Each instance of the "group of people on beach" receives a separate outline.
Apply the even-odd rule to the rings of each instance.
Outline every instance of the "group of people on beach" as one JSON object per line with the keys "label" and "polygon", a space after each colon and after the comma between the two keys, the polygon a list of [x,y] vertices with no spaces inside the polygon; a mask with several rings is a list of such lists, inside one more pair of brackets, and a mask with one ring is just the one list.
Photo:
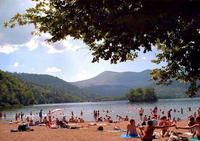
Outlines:
{"label": "group of people on beach", "polygon": [[[157,129],[161,129],[161,136],[163,137],[167,137],[169,136],[171,132],[169,129],[170,127],[174,127],[178,130],[179,129],[189,129],[193,137],[197,136],[196,137],[200,140],[200,108],[197,109],[193,114],[188,116],[188,121],[189,119],[188,126],[186,127],[178,127],[177,128],[176,123],[182,119],[178,118],[172,117],[172,110],[175,114],[177,112],[183,115],[184,111],[182,107],[180,110],[172,109],[168,109],[166,113],[161,109],[158,109],[158,107],[153,107],[155,108],[149,110],[150,114],[148,115],[144,115],[144,113],[148,113],[142,108],[138,109],[139,117],[140,117],[140,121],[136,126],[136,121],[133,119],[129,119],[128,115],[127,114],[124,118],[120,115],[116,115],[117,120],[113,120],[110,114],[112,112],[108,110],[102,110],[102,114],[101,116],[101,111],[97,110],[93,111],[94,120],[97,122],[120,123],[118,122],[126,121],[130,121],[130,124],[127,125],[127,136],[136,136],[140,137],[143,141],[150,141],[153,139],[154,135],[154,130]],[[52,114],[50,110],[46,115],[47,116],[43,116],[43,112],[41,109],[37,115],[39,116],[39,120],[35,121],[32,117],[32,112],[30,113],[30,117],[26,115],[26,120],[25,120],[29,125],[30,126],[38,125],[39,124],[43,124],[51,128],[51,127],[60,128],[58,127],[65,128],[70,128],[69,123],[84,123],[83,115],[83,111],[81,111],[79,119],[72,110],[71,115],[68,121],[65,115],[60,120],[56,117],[52,116]],[[20,120],[22,121],[24,120],[24,116],[25,114],[21,112],[22,113],[16,113],[15,118],[16,121]],[[191,107],[188,107],[187,112],[191,111]]]}
{"label": "group of people on beach", "polygon": [[[196,136],[199,141],[200,139],[200,108],[198,108],[198,110],[194,112],[194,114],[189,116],[189,122],[187,127],[177,127],[176,124],[177,121],[173,119],[172,121],[171,118],[171,113],[172,109],[169,109],[167,113],[167,116],[162,116],[161,119],[158,115],[158,109],[159,108],[155,107],[154,108],[151,112],[152,117],[151,117],[148,119],[146,119],[146,114],[143,119],[144,108],[143,110],[142,107],[139,111],[140,120],[143,121],[141,127],[140,125],[136,125],[135,120],[133,119],[130,120],[130,124],[127,125],[127,136],[141,136],[139,137],[143,140],[141,141],[152,141],[154,137],[153,137],[155,128],[156,129],[161,129],[161,136],[164,137],[168,137],[170,132],[169,128],[171,127],[175,127],[177,129],[189,129],[192,135],[192,137],[194,137]],[[181,114],[183,114],[183,110],[181,107]],[[188,111],[191,111],[191,107],[190,108],[189,106]],[[137,128],[139,128],[139,134]],[[173,111],[176,112],[176,110]],[[160,111],[162,112],[161,109]],[[197,114],[198,112],[198,116]]]}

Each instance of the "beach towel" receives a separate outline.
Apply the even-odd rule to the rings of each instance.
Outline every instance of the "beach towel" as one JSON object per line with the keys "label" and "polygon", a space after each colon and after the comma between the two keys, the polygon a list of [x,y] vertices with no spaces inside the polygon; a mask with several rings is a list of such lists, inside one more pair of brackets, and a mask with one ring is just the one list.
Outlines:
{"label": "beach towel", "polygon": [[191,138],[190,141],[200,141],[200,140],[199,140],[196,138]]}
{"label": "beach towel", "polygon": [[10,132],[18,132],[18,130],[16,129],[11,129]]}
{"label": "beach towel", "polygon": [[126,132],[126,130],[107,130],[107,132]]}
{"label": "beach towel", "polygon": [[137,135],[139,136],[128,136],[125,134],[121,134],[121,138],[139,138],[141,136]]}
{"label": "beach towel", "polygon": [[192,136],[193,134],[189,132],[186,132],[183,134],[187,135]]}

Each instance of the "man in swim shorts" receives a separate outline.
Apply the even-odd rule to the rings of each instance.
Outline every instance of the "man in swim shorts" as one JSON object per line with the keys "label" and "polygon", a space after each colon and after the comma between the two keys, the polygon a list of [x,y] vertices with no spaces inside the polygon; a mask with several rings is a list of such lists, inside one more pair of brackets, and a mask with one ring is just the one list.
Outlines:
{"label": "man in swim shorts", "polygon": [[140,130],[143,131],[141,135],[140,134],[142,141],[152,141],[153,139],[153,134],[155,129],[165,129],[166,128],[175,126],[176,125],[166,126],[153,126],[153,120],[152,122],[151,120],[147,122],[147,127],[140,127]]}

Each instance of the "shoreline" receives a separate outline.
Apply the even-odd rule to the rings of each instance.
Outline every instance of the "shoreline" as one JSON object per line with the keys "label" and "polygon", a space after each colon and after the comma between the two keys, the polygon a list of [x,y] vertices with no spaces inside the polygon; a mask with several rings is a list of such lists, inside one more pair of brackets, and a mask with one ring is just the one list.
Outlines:
{"label": "shoreline", "polygon": [[[84,103],[89,103],[104,102],[109,102],[116,101],[114,102],[120,101],[118,102],[123,101],[128,101],[126,102],[131,104],[144,103],[151,103],[151,102],[137,102],[131,103],[127,100],[106,100],[102,101],[84,101],[80,102],[80,101],[75,102],[61,103],[54,103],[40,104],[26,105],[28,106],[20,105],[12,106],[1,108],[0,107],[0,112],[2,112],[6,110],[11,110],[21,108],[33,106],[37,106],[48,105],[58,105],[69,104]],[[200,97],[188,98],[190,97],[187,97],[183,98],[158,98],[158,101],[155,102],[152,102],[153,103],[159,102],[161,99],[161,101],[164,100],[164,101],[167,100],[200,100]]]}
{"label": "shoreline", "polygon": [[[4,122],[6,121],[0,121],[0,137],[1,141],[18,141],[22,140],[27,141],[62,141],[66,140],[75,141],[88,141],[92,140],[99,141],[121,141],[126,140],[128,139],[123,139],[121,138],[121,134],[126,134],[126,132],[109,132],[107,131],[113,130],[115,126],[119,126],[121,130],[126,130],[126,127],[129,122],[128,121],[124,121],[119,123],[113,123],[109,124],[104,122],[94,122],[97,123],[97,126],[86,126],[90,123],[95,123],[93,122],[87,121],[84,123],[70,123],[69,125],[79,126],[83,128],[77,129],[61,129],[63,128],[55,129],[51,129],[44,126],[33,126],[29,127],[35,131],[15,132],[10,132],[11,129],[17,129],[18,125],[16,124],[9,124]],[[174,128],[170,128],[170,130],[181,132],[183,136],[190,137],[192,136],[190,136],[183,134],[190,131],[188,130],[178,130],[173,127]],[[179,126],[186,126],[187,124],[186,120],[183,120],[179,122],[176,124]],[[168,138],[162,138],[158,136],[159,138],[154,140],[157,141],[164,141]],[[103,126],[104,130],[105,131],[97,131],[98,126]],[[159,135],[161,130],[155,130],[155,132]],[[140,141],[140,139],[136,138],[138,139],[132,139],[130,140],[136,141]]]}

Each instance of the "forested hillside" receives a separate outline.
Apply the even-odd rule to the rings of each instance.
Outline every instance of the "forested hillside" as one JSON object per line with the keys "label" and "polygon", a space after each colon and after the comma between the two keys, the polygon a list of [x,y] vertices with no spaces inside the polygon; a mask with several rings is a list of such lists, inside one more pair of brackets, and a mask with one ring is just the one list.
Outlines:
{"label": "forested hillside", "polygon": [[[121,96],[131,89],[131,88],[135,89],[136,88],[154,88],[159,98],[177,98],[188,97],[185,93],[186,89],[187,89],[188,85],[186,85],[177,81],[174,81],[172,85],[168,86],[158,86],[154,83],[156,82],[151,82],[149,81],[151,77],[149,74],[152,70],[144,70],[146,71],[138,72],[114,72],[108,71],[104,72],[93,78],[86,80],[71,83],[74,85],[78,86],[83,89],[96,92],[100,94],[105,97],[110,96]],[[199,95],[200,94],[196,95],[199,96]]]}
{"label": "forested hillside", "polygon": [[13,75],[25,83],[27,83],[34,84],[40,86],[44,88],[53,90],[59,93],[66,94],[73,96],[77,98],[85,101],[94,99],[94,98],[98,97],[98,94],[94,93],[96,92],[92,92],[85,90],[83,90],[78,87],[71,84],[57,77],[52,76],[48,75],[37,74],[19,73],[14,73],[11,75]]}
{"label": "forested hillside", "polygon": [[37,103],[32,91],[25,85],[22,83],[16,78],[11,75],[4,72],[0,70],[0,108],[7,107],[17,106],[33,104]]}
{"label": "forested hillside", "polygon": [[77,87],[70,84],[58,78],[52,76],[46,75],[31,74],[19,73],[9,73],[1,71],[0,72],[0,109],[13,107],[30,105],[35,104],[56,103],[75,102],[88,101],[92,101],[99,97],[97,94],[95,94],[82,90]]}

